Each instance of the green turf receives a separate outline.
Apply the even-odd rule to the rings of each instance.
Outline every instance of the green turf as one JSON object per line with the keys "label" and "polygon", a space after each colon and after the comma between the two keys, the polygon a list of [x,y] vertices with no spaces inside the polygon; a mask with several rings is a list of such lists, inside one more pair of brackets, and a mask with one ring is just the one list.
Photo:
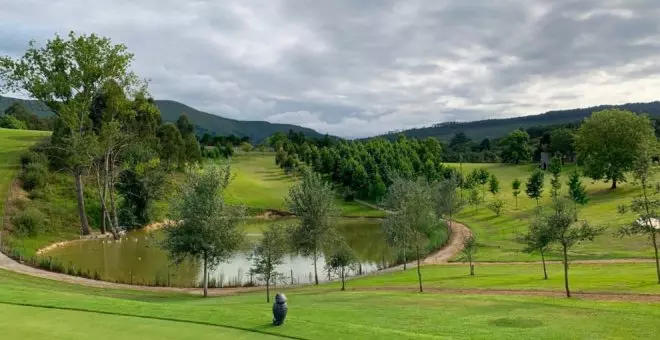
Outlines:
{"label": "green turf", "polygon": [[0,327],[5,338],[40,339],[45,337],[71,339],[120,337],[127,340],[148,338],[171,339],[223,338],[262,339],[272,335],[309,339],[405,339],[424,338],[469,339],[474,338],[507,339],[514,338],[555,339],[653,338],[660,330],[658,305],[652,303],[606,302],[556,298],[478,295],[423,294],[391,291],[352,291],[340,292],[327,287],[286,290],[289,300],[289,314],[283,327],[270,326],[271,314],[270,305],[265,303],[262,292],[206,299],[184,295],[125,292],[120,290],[88,288],[40,279],[30,278],[0,270]]}
{"label": "green turf", "polygon": [[[499,196],[507,202],[502,216],[498,217],[482,203],[478,211],[472,206],[466,206],[456,219],[468,225],[476,234],[480,247],[478,255],[479,260],[498,261],[535,261],[540,259],[537,254],[528,255],[521,252],[522,246],[516,242],[516,235],[524,233],[533,215],[536,202],[525,195],[525,182],[536,165],[480,164],[463,164],[463,172],[467,175],[473,168],[484,167],[499,178],[502,191]],[[592,224],[601,225],[607,228],[604,234],[600,236],[593,242],[586,242],[575,247],[571,253],[571,259],[631,258],[652,257],[653,252],[649,241],[643,236],[621,238],[615,235],[621,224],[634,220],[633,214],[620,215],[617,210],[618,205],[629,202],[639,191],[632,183],[620,183],[617,190],[609,190],[609,183],[595,182],[588,178],[583,178],[583,182],[587,187],[590,202],[580,210],[580,218],[588,220]],[[522,183],[517,210],[510,185],[514,178],[519,178]],[[545,178],[544,196],[540,204],[547,207],[551,202],[549,195],[551,174],[546,173]],[[575,167],[567,166],[562,174],[562,193],[566,195],[568,175]],[[556,249],[549,254],[550,258],[559,259],[559,253]],[[492,200],[492,195],[486,191],[486,203]],[[458,163],[450,165],[458,168]]]}
{"label": "green turf", "polygon": [[[255,210],[262,209],[271,209],[286,210],[285,198],[288,194],[290,188],[296,181],[293,175],[288,175],[275,165],[274,153],[257,153],[253,154],[241,154],[234,156],[231,160],[231,167],[234,177],[232,182],[224,192],[229,203],[242,204]],[[336,204],[341,210],[342,216],[373,216],[380,217],[385,216],[383,212],[363,205],[356,202],[345,202],[337,197]]]}
{"label": "green turf", "polygon": [[[563,268],[562,264],[547,264],[549,279],[543,280],[542,264],[533,264],[481,265],[477,263],[475,267],[476,276],[469,276],[469,265],[448,265],[426,266],[422,267],[423,280],[426,287],[460,289],[466,288],[485,289],[522,289],[564,291]],[[618,264],[580,264],[576,263],[570,265],[569,277],[572,289],[576,292],[611,292],[615,293],[626,292],[660,294],[660,289],[655,272],[655,267],[654,263]],[[351,287],[405,286],[415,288],[417,273],[415,269],[381,274],[376,276],[358,279],[349,283]]]}

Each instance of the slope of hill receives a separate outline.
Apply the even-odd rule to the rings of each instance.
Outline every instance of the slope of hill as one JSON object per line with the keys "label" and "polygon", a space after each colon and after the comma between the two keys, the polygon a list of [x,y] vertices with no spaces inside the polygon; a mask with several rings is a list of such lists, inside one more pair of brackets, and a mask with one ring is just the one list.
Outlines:
{"label": "slope of hill", "polygon": [[[233,134],[239,136],[248,136],[253,141],[259,142],[268,137],[276,132],[287,132],[292,129],[295,132],[301,132],[310,137],[321,137],[322,135],[314,130],[295,125],[285,124],[277,124],[264,121],[243,121],[231,119],[200,111],[179,102],[168,100],[155,100],[161,112],[162,119],[165,121],[175,122],[182,113],[186,113],[195,125],[197,131],[200,135],[207,132],[213,135],[228,135]],[[40,116],[47,116],[52,114],[45,106],[34,100],[25,100],[0,96],[0,114],[15,101],[20,101],[33,112]]]}
{"label": "slope of hill", "polygon": [[554,125],[578,122],[591,115],[592,112],[602,110],[608,108],[619,108],[628,110],[638,113],[646,113],[653,117],[660,117],[660,101],[645,103],[631,103],[620,105],[604,105],[593,107],[576,109],[552,111],[537,115],[500,119],[492,119],[469,122],[449,122],[437,124],[433,126],[413,129],[389,133],[382,136],[391,140],[401,133],[409,137],[425,138],[426,137],[436,137],[444,140],[448,140],[455,134],[462,131],[469,137],[478,140],[485,138],[495,138],[503,136],[518,128],[527,128],[533,126]]}

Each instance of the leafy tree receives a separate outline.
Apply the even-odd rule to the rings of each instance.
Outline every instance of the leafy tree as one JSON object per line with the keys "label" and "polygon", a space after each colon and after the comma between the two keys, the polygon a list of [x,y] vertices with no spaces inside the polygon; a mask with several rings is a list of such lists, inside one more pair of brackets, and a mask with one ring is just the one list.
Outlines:
{"label": "leafy tree", "polygon": [[475,211],[478,211],[479,203],[480,203],[482,198],[481,197],[478,190],[474,188],[469,190],[468,202],[475,207]]}
{"label": "leafy tree", "polygon": [[387,191],[387,188],[379,173],[375,173],[374,179],[370,180],[370,184],[369,195],[372,199],[379,200],[383,198]]}
{"label": "leafy tree", "polygon": [[568,273],[569,266],[568,261],[568,250],[578,243],[585,241],[592,241],[597,235],[601,234],[603,229],[591,226],[585,222],[580,226],[575,226],[573,222],[574,218],[574,213],[572,210],[572,206],[566,199],[556,199],[554,203],[554,211],[545,216],[545,222],[553,237],[553,241],[559,244],[562,248],[563,257],[564,277],[565,288],[567,297],[571,297]]}
{"label": "leafy tree", "polygon": [[544,183],[544,174],[542,170],[536,169],[531,175],[528,180],[526,184],[526,193],[530,199],[535,199],[537,203],[537,208],[539,205],[539,200],[542,196]]}
{"label": "leafy tree", "polygon": [[23,130],[27,130],[28,128],[26,123],[13,116],[9,115],[5,115],[1,117],[0,118],[0,128],[11,129]]}
{"label": "leafy tree", "polygon": [[[393,215],[385,220],[382,225],[387,242],[389,246],[398,248],[401,252],[403,257],[403,269],[406,270],[408,260],[407,251],[409,250],[412,237],[412,232],[411,225],[405,223],[405,219],[397,218]],[[393,182],[388,189],[384,202],[384,206],[390,211],[397,212],[403,210],[407,201],[406,197],[411,190],[412,182],[401,177],[396,176],[393,180]]]}
{"label": "leafy tree", "polygon": [[189,172],[185,182],[180,188],[179,195],[172,204],[170,208],[170,217],[173,222],[168,224],[165,229],[165,237],[162,246],[168,253],[171,259],[176,263],[181,263],[186,257],[203,263],[203,277],[204,297],[208,296],[208,269],[229,259],[243,244],[245,235],[240,223],[244,217],[245,211],[244,207],[227,205],[223,198],[223,191],[230,182],[230,167],[225,168],[211,167],[204,169],[200,172]]}
{"label": "leafy tree", "polygon": [[86,169],[90,166],[91,160],[88,156],[96,145],[90,135],[90,126],[89,113],[95,96],[108,81],[114,81],[122,88],[130,90],[138,85],[137,77],[129,70],[133,55],[129,53],[124,45],[114,45],[110,39],[94,35],[77,35],[71,32],[66,40],[58,35],[53,39],[49,40],[44,47],[38,47],[31,41],[25,54],[19,59],[15,60],[8,57],[0,57],[0,76],[4,82],[6,91],[23,91],[46,105],[60,120],[62,124],[61,134],[58,139],[68,152],[67,165],[75,180],[79,214],[82,234],[90,234],[90,229],[85,210],[84,190],[82,177]]}
{"label": "leafy tree", "polygon": [[332,219],[339,214],[334,202],[334,192],[331,186],[322,179],[320,175],[313,172],[305,167],[302,174],[302,180],[290,188],[286,202],[289,210],[297,216],[300,222],[290,233],[294,249],[303,255],[312,257],[314,264],[315,284],[318,284],[317,261],[321,254],[322,247],[332,240],[336,233]]}
{"label": "leafy tree", "polygon": [[648,150],[644,150],[640,153],[640,157],[636,159],[633,173],[642,190],[642,194],[634,198],[628,206],[620,206],[619,211],[623,213],[631,209],[638,217],[636,220],[620,229],[621,236],[643,234],[647,235],[650,239],[654,249],[657,279],[660,285],[660,264],[658,246],[658,237],[660,233],[660,219],[658,219],[660,207],[660,199],[658,195],[660,192],[660,187],[656,182],[654,187],[653,179],[655,171]]}
{"label": "leafy tree", "polygon": [[648,149],[650,144],[654,143],[656,139],[653,128],[648,117],[635,114],[631,112],[617,109],[608,109],[595,113],[584,121],[577,133],[575,142],[579,161],[583,163],[585,174],[595,180],[603,179],[612,182],[611,188],[615,190],[617,183],[626,181],[625,173],[633,170],[634,162],[642,150]]}
{"label": "leafy tree", "polygon": [[515,130],[504,138],[500,143],[503,148],[502,154],[502,158],[505,162],[518,164],[521,162],[528,161],[531,157],[531,151],[528,144],[530,140],[529,134],[523,130]]}
{"label": "leafy tree", "polygon": [[568,183],[569,193],[569,198],[573,201],[574,205],[575,215],[575,221],[578,221],[577,205],[586,205],[589,199],[587,195],[586,188],[582,183],[580,175],[578,171],[575,171],[570,175]]}
{"label": "leafy tree", "polygon": [[184,142],[180,132],[174,124],[170,123],[165,123],[159,129],[157,135],[160,141],[160,158],[165,161],[166,168],[169,168],[181,159],[184,148]]}
{"label": "leafy tree", "polygon": [[330,254],[326,259],[326,265],[329,270],[335,270],[340,277],[342,284],[341,290],[344,291],[345,289],[345,279],[348,273],[348,269],[356,262],[356,258],[354,252],[342,238],[338,238],[340,239],[336,241]]}
{"label": "leafy tree", "polygon": [[201,159],[201,149],[199,144],[194,134],[187,134],[183,139],[183,153],[185,161],[192,163],[198,163]]}
{"label": "leafy tree", "polygon": [[521,181],[517,178],[515,178],[512,183],[512,192],[515,199],[516,210],[517,208],[518,210],[518,196],[520,195],[521,191],[520,189],[521,185]]}
{"label": "leafy tree", "polygon": [[448,221],[450,228],[452,223],[453,215],[457,214],[463,208],[463,203],[458,196],[459,184],[459,179],[458,175],[452,175],[451,177],[438,183],[438,187],[436,191],[437,197],[435,200],[436,206],[436,215],[445,217]]}
{"label": "leafy tree", "polygon": [[559,128],[553,130],[550,134],[550,147],[548,151],[553,154],[559,154],[565,157],[574,154],[574,145],[575,135],[573,131],[569,129],[565,128]]}
{"label": "leafy tree", "polygon": [[187,115],[188,114],[182,113],[177,120],[176,125],[177,129],[178,129],[182,136],[186,136],[190,134],[194,134],[194,126],[190,121]]}
{"label": "leafy tree", "polygon": [[471,181],[476,184],[478,184],[482,186],[482,193],[485,198],[485,187],[488,183],[490,179],[490,173],[484,168],[477,168],[479,169],[474,169],[470,174]]}
{"label": "leafy tree", "polygon": [[471,277],[475,275],[473,261],[474,254],[476,253],[478,249],[478,245],[475,237],[474,236],[470,236],[463,241],[463,247],[462,252],[469,262],[470,273]]}
{"label": "leafy tree", "polygon": [[283,264],[288,245],[288,240],[285,231],[285,227],[272,223],[264,233],[259,243],[255,245],[251,255],[252,267],[251,272],[260,276],[266,284],[266,301],[270,303],[270,285],[272,280],[277,274],[277,266]]}
{"label": "leafy tree", "polygon": [[531,253],[539,250],[541,256],[544,276],[544,279],[548,279],[544,254],[548,249],[550,245],[554,240],[553,229],[551,229],[544,219],[539,216],[538,212],[533,221],[529,226],[527,233],[519,238],[519,241],[526,245],[522,252]]}
{"label": "leafy tree", "polygon": [[432,201],[433,195],[430,189],[430,185],[425,179],[421,178],[415,181],[402,179],[403,183],[399,192],[388,192],[388,196],[387,201],[392,202],[390,206],[396,206],[398,209],[389,211],[386,219],[386,224],[395,225],[402,229],[402,233],[406,234],[410,241],[410,243],[415,249],[417,261],[417,270],[420,292],[423,292],[421,268],[421,255],[420,248],[426,239],[426,236],[431,228],[437,225],[438,221],[433,209],[428,203]]}
{"label": "leafy tree", "polygon": [[550,164],[548,168],[549,172],[552,174],[551,183],[551,196],[556,199],[559,195],[561,187],[560,177],[561,173],[562,166],[560,157],[556,155],[552,157]]}
{"label": "leafy tree", "polygon": [[493,173],[490,177],[489,182],[489,191],[494,195],[498,194],[500,191],[500,183],[496,176]]}
{"label": "leafy tree", "polygon": [[482,151],[487,150],[491,150],[492,147],[490,139],[486,138],[482,140],[482,141],[479,145],[479,149]]}
{"label": "leafy tree", "polygon": [[500,197],[496,196],[491,203],[488,204],[488,208],[494,212],[498,217],[501,216],[502,211],[504,207],[505,203]]}

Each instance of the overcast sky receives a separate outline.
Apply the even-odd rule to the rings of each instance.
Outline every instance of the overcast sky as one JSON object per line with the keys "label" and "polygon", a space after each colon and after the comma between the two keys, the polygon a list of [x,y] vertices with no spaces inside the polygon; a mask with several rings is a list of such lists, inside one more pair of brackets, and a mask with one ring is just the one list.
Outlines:
{"label": "overcast sky", "polygon": [[358,137],[447,121],[462,121],[533,114],[555,109],[656,100],[660,91],[660,0],[469,0],[387,1],[383,0],[323,1],[302,1],[78,0],[0,0],[0,55],[21,56],[31,38],[43,43],[57,32],[99,33],[125,45],[135,54],[134,71],[150,81],[150,91],[156,98],[177,100],[204,111],[241,120],[260,120],[297,124],[344,137]]}

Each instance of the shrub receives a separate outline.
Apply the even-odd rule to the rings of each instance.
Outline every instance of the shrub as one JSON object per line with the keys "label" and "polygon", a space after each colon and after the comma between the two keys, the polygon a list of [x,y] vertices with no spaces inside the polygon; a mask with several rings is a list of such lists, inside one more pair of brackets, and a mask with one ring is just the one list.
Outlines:
{"label": "shrub", "polygon": [[13,129],[18,129],[25,130],[27,129],[27,125],[22,121],[11,115],[5,115],[1,117],[0,118],[0,128]]}
{"label": "shrub", "polygon": [[23,187],[25,190],[30,191],[34,190],[36,188],[43,187],[46,181],[48,171],[45,163],[29,163],[26,167],[24,172],[22,173]]}
{"label": "shrub", "polygon": [[48,159],[46,155],[44,153],[32,151],[29,151],[22,154],[20,159],[22,167],[24,168],[28,165],[34,163],[38,163],[46,165],[48,164]]}
{"label": "shrub", "polygon": [[488,206],[488,208],[494,212],[497,216],[500,216],[504,207],[505,204],[503,200],[498,197],[496,197],[494,201],[491,202]]}
{"label": "shrub", "polygon": [[24,236],[33,237],[39,234],[43,230],[45,217],[43,213],[37,209],[30,207],[25,210],[20,212],[14,216],[11,220],[13,227],[14,232],[19,235]]}

